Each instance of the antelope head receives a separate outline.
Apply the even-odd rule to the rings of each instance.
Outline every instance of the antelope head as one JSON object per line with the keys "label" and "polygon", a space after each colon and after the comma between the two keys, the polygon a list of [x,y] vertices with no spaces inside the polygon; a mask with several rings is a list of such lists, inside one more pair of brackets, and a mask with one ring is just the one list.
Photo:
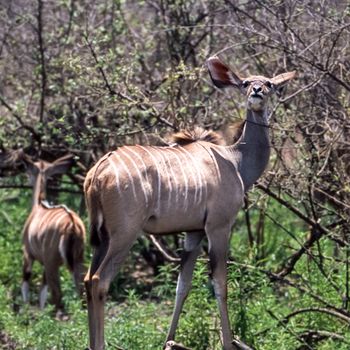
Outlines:
{"label": "antelope head", "polygon": [[272,78],[267,78],[263,76],[251,76],[244,78],[233,72],[230,68],[220,61],[219,57],[213,56],[207,60],[208,69],[212,80],[215,86],[219,88],[232,87],[238,88],[247,98],[247,108],[257,112],[262,111],[265,109],[268,97],[274,93],[280,95],[283,88],[288,81],[295,77],[297,71],[287,72],[276,76]]}
{"label": "antelope head", "polygon": [[28,156],[24,154],[23,158],[23,162],[25,163],[28,175],[29,175],[30,183],[34,188],[34,197],[33,201],[35,205],[45,199],[46,186],[47,180],[51,177],[55,175],[62,174],[66,173],[72,165],[73,161],[72,155],[66,155],[58,159],[51,163],[43,160],[39,160],[35,162]]}

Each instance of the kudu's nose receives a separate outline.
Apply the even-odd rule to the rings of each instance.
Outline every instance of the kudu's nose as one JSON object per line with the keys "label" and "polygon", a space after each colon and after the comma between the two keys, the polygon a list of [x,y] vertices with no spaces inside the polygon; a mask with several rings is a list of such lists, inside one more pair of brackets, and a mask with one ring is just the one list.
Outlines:
{"label": "kudu's nose", "polygon": [[263,90],[262,89],[260,86],[253,86],[253,89],[254,93],[257,93]]}

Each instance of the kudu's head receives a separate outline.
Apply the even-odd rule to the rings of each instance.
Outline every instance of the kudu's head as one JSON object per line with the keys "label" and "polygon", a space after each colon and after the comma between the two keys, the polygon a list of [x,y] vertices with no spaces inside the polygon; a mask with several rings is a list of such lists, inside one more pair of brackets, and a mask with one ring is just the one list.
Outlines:
{"label": "kudu's head", "polygon": [[214,56],[207,59],[207,64],[211,78],[215,86],[219,88],[232,87],[238,88],[247,98],[247,108],[257,112],[264,110],[269,96],[274,93],[279,95],[286,83],[296,75],[295,71],[283,73],[272,78],[267,78],[263,76],[250,76],[246,78],[242,78],[237,74],[233,72],[230,68],[220,61],[218,57]]}
{"label": "kudu's head", "polygon": [[28,156],[24,154],[23,161],[26,165],[26,169],[30,179],[30,184],[34,187],[34,191],[33,204],[37,204],[45,199],[46,191],[46,186],[47,180],[51,177],[55,175],[62,174],[66,173],[73,164],[73,155],[67,155],[60,158],[51,163],[43,160],[39,160],[35,162]]}

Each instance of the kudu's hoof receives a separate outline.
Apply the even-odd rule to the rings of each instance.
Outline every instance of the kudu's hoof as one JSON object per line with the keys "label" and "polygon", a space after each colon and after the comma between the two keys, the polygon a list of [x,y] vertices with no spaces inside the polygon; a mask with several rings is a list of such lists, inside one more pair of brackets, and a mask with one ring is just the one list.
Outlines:
{"label": "kudu's hoof", "polygon": [[173,341],[168,341],[165,345],[164,350],[191,350],[191,349],[184,346],[180,344],[178,344]]}

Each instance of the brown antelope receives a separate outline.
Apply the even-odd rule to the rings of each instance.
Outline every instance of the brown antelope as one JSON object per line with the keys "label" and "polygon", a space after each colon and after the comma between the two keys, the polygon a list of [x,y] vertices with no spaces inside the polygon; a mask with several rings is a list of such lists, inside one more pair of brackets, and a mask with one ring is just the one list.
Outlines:
{"label": "brown antelope", "polygon": [[244,194],[259,178],[268,164],[270,151],[268,131],[268,115],[266,105],[268,97],[273,93],[279,91],[285,83],[294,77],[295,71],[279,75],[271,79],[261,76],[253,76],[243,79],[233,72],[216,57],[211,57],[207,62],[211,77],[215,85],[220,88],[232,86],[237,88],[247,96],[247,114],[241,136],[235,144],[229,146],[217,145],[212,133],[204,132],[202,137],[191,137],[191,133],[176,135],[177,144],[169,147],[136,146],[124,146],[103,156],[88,173],[85,181],[84,188],[91,225],[91,243],[94,249],[92,263],[84,280],[87,293],[90,348],[94,350],[102,350],[104,346],[104,306],[109,286],[136,239],[142,232],[155,234],[170,234],[185,231],[186,235],[176,293],[175,305],[171,325],[166,338],[167,348],[172,348],[181,310],[190,288],[195,261],[200,251],[200,244],[205,234],[209,242],[209,252],[211,275],[220,313],[224,350],[230,350],[235,348],[230,328],[227,306],[227,275],[226,264],[231,231],[237,212],[242,206]]}
{"label": "brown antelope", "polygon": [[23,229],[23,244],[24,258],[23,271],[22,294],[25,303],[29,301],[29,282],[31,275],[33,261],[36,260],[43,264],[44,270],[39,300],[40,308],[44,308],[47,297],[48,286],[51,293],[52,302],[58,312],[62,310],[61,295],[59,276],[59,268],[64,262],[73,274],[75,285],[81,295],[82,290],[84,244],[85,238],[85,229],[82,221],[77,214],[70,210],[65,205],[54,206],[50,206],[45,202],[46,192],[46,183],[48,178],[56,174],[63,174],[68,170],[72,162],[71,156],[64,156],[51,163],[41,160],[34,162],[25,155],[23,159],[27,167],[27,171],[33,186],[33,198],[32,209]]}

